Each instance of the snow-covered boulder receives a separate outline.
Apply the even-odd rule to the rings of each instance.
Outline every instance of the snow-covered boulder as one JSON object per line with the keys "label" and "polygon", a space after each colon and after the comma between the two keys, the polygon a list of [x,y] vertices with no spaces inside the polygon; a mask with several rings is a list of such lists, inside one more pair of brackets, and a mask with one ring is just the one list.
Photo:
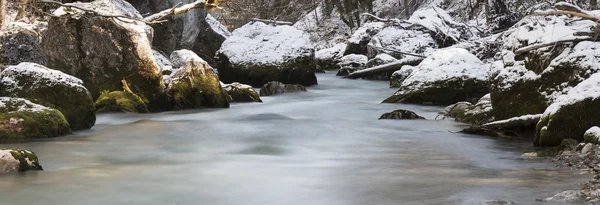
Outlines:
{"label": "snow-covered boulder", "polygon": [[400,70],[393,72],[390,78],[390,88],[399,88],[406,79],[411,75],[414,70],[415,67],[413,66],[403,66]]}
{"label": "snow-covered boulder", "polygon": [[33,152],[28,150],[14,149],[0,149],[0,172],[23,172],[28,171],[43,170],[43,169],[39,162],[37,155]]}
{"label": "snow-covered boulder", "polygon": [[315,52],[315,60],[317,68],[317,70],[323,71],[326,70],[331,70],[338,69],[338,67],[336,66],[343,54],[346,47],[346,44],[337,44],[334,46],[329,48],[318,50],[320,51]]}
{"label": "snow-covered boulder", "polygon": [[55,137],[70,134],[71,130],[67,121],[60,111],[37,104],[31,102],[25,99],[20,98],[0,97],[0,139],[18,139]]}
{"label": "snow-covered boulder", "polygon": [[152,52],[155,59],[160,68],[160,73],[163,75],[168,75],[172,74],[173,70],[173,65],[169,58],[159,51],[153,49]]}
{"label": "snow-covered boulder", "polygon": [[456,117],[456,121],[466,123],[477,125],[485,124],[494,121],[494,116],[492,104],[491,99],[491,95],[487,94],[480,99],[475,105],[468,107],[465,111],[460,113]]}
{"label": "snow-covered boulder", "polygon": [[[161,78],[160,68],[153,56],[147,25],[139,21],[123,20],[117,20],[111,17],[104,17],[74,9],[62,7],[55,11],[49,22],[49,27],[42,41],[42,46],[48,58],[48,67],[59,70],[76,77],[82,80],[91,93],[94,99],[98,98],[102,91],[111,91],[122,90],[122,80],[126,81],[133,92],[149,102],[149,110],[154,111],[160,111],[164,106],[166,99],[164,92],[165,87]],[[128,3],[122,0],[100,0],[89,3],[72,3],[78,7],[95,10],[97,12],[111,16],[122,15],[137,18],[141,18],[140,14]]]}
{"label": "snow-covered boulder", "polygon": [[383,54],[378,54],[378,55],[371,59],[366,63],[366,67],[368,68],[386,64],[393,63],[397,61],[397,59],[388,54],[382,53]]}
{"label": "snow-covered boulder", "polygon": [[191,61],[200,62],[207,62],[202,58],[197,55],[197,54],[190,50],[183,49],[181,50],[177,50],[172,52],[170,56],[170,61],[172,62],[172,66],[176,69],[178,69],[183,66],[187,63]]}
{"label": "snow-covered boulder", "polygon": [[286,93],[302,92],[306,92],[307,91],[305,87],[301,85],[297,84],[285,84],[280,82],[274,81],[273,81],[264,85],[260,90],[260,96],[271,96],[278,95]]}
{"label": "snow-covered boulder", "polygon": [[173,109],[176,110],[198,108],[229,108],[229,96],[225,90],[221,86],[219,79],[217,75],[207,62],[189,61],[182,66],[172,77],[172,79],[167,89],[167,93],[173,105]]}
{"label": "snow-covered boulder", "polygon": [[113,112],[143,113],[149,113],[146,103],[138,96],[133,93],[125,91],[113,91],[108,93],[104,93],[95,101],[96,112],[100,113]]}
{"label": "snow-covered boulder", "polygon": [[260,98],[259,93],[251,86],[238,83],[233,83],[231,84],[223,84],[221,85],[225,90],[231,97],[232,102],[263,102]]}
{"label": "snow-covered boulder", "polygon": [[270,81],[279,81],[285,83],[292,84],[313,85],[318,83],[315,74],[316,67],[314,58],[315,54],[314,48],[311,43],[308,36],[303,32],[291,26],[278,26],[268,25],[261,22],[252,22],[241,27],[235,30],[232,36],[225,41],[222,46],[217,55],[217,60],[219,75],[222,81],[226,83],[237,82],[248,84],[255,87],[259,87]]}
{"label": "snow-covered boulder", "polygon": [[600,136],[600,127],[596,126],[594,126],[587,130],[584,134],[584,142],[587,143],[599,144]]}
{"label": "snow-covered boulder", "polygon": [[336,65],[339,69],[336,75],[339,76],[345,76],[355,71],[365,69],[365,67],[368,62],[368,57],[363,55],[354,54],[350,54],[350,55],[343,56]]}
{"label": "snow-covered boulder", "polygon": [[590,127],[600,125],[600,91],[600,73],[596,73],[589,78],[570,89],[568,93],[557,98],[554,103],[547,108],[537,126],[536,132],[535,145],[542,146],[558,146],[562,140],[570,138],[582,141],[585,133]]}
{"label": "snow-covered boulder", "polygon": [[32,63],[22,63],[16,66],[11,66],[0,72],[0,96],[24,98],[41,105],[59,110],[66,118],[73,130],[89,129],[94,125],[96,120],[94,102],[90,93],[85,87],[81,80],[57,70],[50,69],[38,64]]}
{"label": "snow-covered boulder", "polygon": [[13,29],[7,30],[7,29],[0,31],[0,64],[5,65],[16,65],[23,62],[31,62],[46,65],[47,61],[46,57],[39,42],[41,36],[36,31],[25,28],[18,27]]}
{"label": "snow-covered boulder", "polygon": [[413,68],[414,70],[408,78],[402,82],[399,90],[390,97],[383,101],[387,103],[415,103],[424,104],[447,105],[462,101],[474,102],[489,92],[487,80],[488,74],[488,65],[486,65],[475,56],[464,49],[452,48],[437,51],[423,61],[417,66]]}
{"label": "snow-covered boulder", "polygon": [[[176,50],[183,49],[187,49],[191,50],[199,55],[204,59],[212,66],[214,66],[214,56],[216,52],[221,46],[225,39],[232,34],[217,20],[203,9],[194,9],[184,14],[174,16],[166,19],[170,23],[157,24],[153,24],[154,32],[154,38],[152,45],[166,53],[170,53]],[[149,13],[156,13],[171,8],[180,3],[185,4],[195,2],[195,0],[126,0],[130,3],[142,14]]]}

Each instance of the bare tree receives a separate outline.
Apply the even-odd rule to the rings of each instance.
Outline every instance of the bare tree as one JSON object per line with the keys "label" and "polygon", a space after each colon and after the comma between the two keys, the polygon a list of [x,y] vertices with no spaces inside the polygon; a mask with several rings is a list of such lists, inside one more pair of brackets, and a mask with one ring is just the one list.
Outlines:
{"label": "bare tree", "polygon": [[7,7],[7,0],[0,0],[0,29],[4,28],[5,24],[6,13]]}
{"label": "bare tree", "polygon": [[411,15],[410,10],[411,10],[410,7],[409,0],[403,0],[403,4],[405,12],[405,15],[407,19],[409,19]]}

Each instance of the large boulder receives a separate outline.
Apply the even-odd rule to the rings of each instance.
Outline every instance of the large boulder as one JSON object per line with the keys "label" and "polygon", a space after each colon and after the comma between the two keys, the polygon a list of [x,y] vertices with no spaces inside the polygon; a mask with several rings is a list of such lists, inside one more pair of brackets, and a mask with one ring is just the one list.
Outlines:
{"label": "large boulder", "polygon": [[572,89],[565,95],[560,96],[555,102],[546,109],[541,119],[537,125],[535,137],[535,145],[542,146],[557,146],[561,143],[563,139],[575,139],[579,141],[583,141],[583,137],[586,131],[591,127],[600,125],[600,94],[600,73],[596,73],[586,80],[582,82]]}
{"label": "large boulder", "polygon": [[[59,70],[81,79],[96,100],[103,91],[121,90],[122,80],[126,81],[133,92],[149,103],[149,110],[154,111],[164,110],[166,99],[164,92],[165,87],[161,78],[160,68],[153,55],[151,47],[151,29],[145,24],[141,22],[102,16],[72,8],[61,7],[54,12],[49,21],[49,27],[41,42],[48,59],[48,67]],[[100,0],[89,3],[72,3],[78,7],[93,10],[98,13],[110,16],[120,15],[135,18],[141,18],[140,14],[128,3],[122,0]]]}
{"label": "large boulder", "polygon": [[170,61],[175,69],[180,69],[178,68],[182,67],[188,62],[192,61],[205,62],[205,60],[192,51],[191,50],[181,49],[182,50],[177,50],[172,52],[170,56]]}
{"label": "large boulder", "polygon": [[221,86],[219,79],[217,75],[207,62],[203,61],[189,61],[182,66],[174,75],[167,89],[167,93],[173,104],[173,109],[177,110],[195,108],[229,108],[229,96],[225,90]]}
{"label": "large boulder", "polygon": [[253,87],[248,85],[237,83],[233,83],[231,84],[223,84],[221,85],[227,92],[231,97],[232,102],[262,102],[259,95]]}
{"label": "large boulder", "polygon": [[31,62],[39,64],[46,65],[47,61],[46,57],[39,42],[40,36],[37,32],[31,29],[20,27],[0,31],[0,64],[5,65],[16,65],[23,62]]}
{"label": "large boulder", "polygon": [[35,103],[51,108],[59,110],[66,118],[73,130],[89,129],[94,125],[96,120],[94,102],[90,93],[85,87],[81,80],[57,70],[50,69],[38,64],[32,63],[22,63],[16,66],[11,66],[0,72],[0,96],[5,96],[23,98],[27,99]]}
{"label": "large boulder", "polygon": [[401,69],[394,72],[392,74],[390,78],[390,88],[399,88],[402,84],[412,73],[413,72],[415,67],[413,66],[403,66]]}
{"label": "large boulder", "polygon": [[368,61],[368,57],[364,55],[352,54],[350,54],[342,57],[337,64],[337,66],[339,69],[336,75],[337,76],[345,76],[351,73],[356,71],[365,69],[365,67]]}
{"label": "large boulder", "polygon": [[259,87],[270,81],[278,81],[289,84],[299,84],[307,86],[317,84],[317,80],[315,74],[316,67],[314,58],[315,52],[308,36],[303,32],[291,26],[278,26],[268,25],[261,22],[252,22],[234,31],[232,36],[225,41],[222,46],[217,55],[217,67],[221,80],[226,83],[238,82],[250,85],[254,87]]}
{"label": "large boulder", "polygon": [[[216,51],[220,48],[222,44],[231,34],[225,27],[212,16],[203,9],[193,9],[186,13],[167,18],[168,23],[158,24],[153,24],[155,38],[152,43],[153,46],[166,53],[170,53],[176,50],[185,49],[191,50],[200,56],[212,66],[215,66],[214,58]],[[156,13],[173,7],[180,3],[185,4],[195,2],[196,0],[128,0],[140,13]]]}
{"label": "large boulder", "polygon": [[338,63],[340,59],[343,55],[343,53],[346,47],[346,44],[340,43],[341,44],[336,44],[335,46],[328,48],[319,50],[315,52],[315,58],[317,69],[322,71],[327,70],[333,70],[338,69],[337,63]]}
{"label": "large boulder", "polygon": [[386,103],[412,103],[442,105],[449,105],[461,101],[474,102],[489,92],[487,80],[488,67],[475,56],[464,49],[456,48],[438,50],[418,65],[407,79],[403,81],[398,91],[384,101]]}
{"label": "large boulder", "polygon": [[463,112],[458,113],[456,116],[456,121],[466,123],[477,125],[485,124],[494,121],[494,116],[492,104],[491,99],[491,95],[487,94],[480,99],[475,105],[469,107]]}
{"label": "large boulder", "polygon": [[271,96],[278,95],[286,93],[302,92],[306,92],[307,91],[305,87],[301,85],[297,84],[284,84],[280,82],[274,81],[273,81],[264,85],[260,90],[260,96]]}
{"label": "large boulder", "polygon": [[28,150],[14,149],[0,149],[0,172],[23,172],[28,171],[43,170],[43,169],[39,162],[38,158],[36,154]]}
{"label": "large boulder", "polygon": [[60,111],[42,106],[21,98],[0,97],[0,139],[15,139],[38,138],[42,138],[55,137],[70,134],[71,130],[67,121]]}
{"label": "large boulder", "polygon": [[133,93],[125,91],[112,91],[114,92],[105,93],[100,96],[95,103],[96,111],[100,113],[107,112],[118,112],[141,113],[149,113],[148,109],[146,105],[141,98]]}

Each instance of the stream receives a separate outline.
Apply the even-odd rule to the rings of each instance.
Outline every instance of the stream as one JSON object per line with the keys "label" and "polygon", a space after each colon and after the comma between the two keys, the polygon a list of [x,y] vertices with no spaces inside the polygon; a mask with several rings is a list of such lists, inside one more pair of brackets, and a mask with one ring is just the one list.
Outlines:
{"label": "stream", "polygon": [[[534,151],[531,140],[519,139],[502,139],[453,133],[466,126],[450,120],[435,121],[436,114],[442,107],[379,103],[395,91],[384,81],[346,80],[329,73],[318,75],[320,85],[308,87],[309,92],[269,97],[263,97],[264,103],[232,104],[231,109],[204,109],[152,114],[100,114],[93,130],[75,133],[69,136],[38,141],[3,144],[0,147],[29,149],[36,152],[45,171],[4,174],[0,175],[0,205],[80,205],[180,205],[197,204],[220,205],[344,205],[479,204],[486,200],[500,199],[522,204],[536,204],[535,199],[549,197],[563,190],[576,189],[591,177],[569,169],[559,168],[549,159],[522,159],[521,154],[525,151]],[[395,109],[409,109],[430,120],[377,120],[381,114]]]}

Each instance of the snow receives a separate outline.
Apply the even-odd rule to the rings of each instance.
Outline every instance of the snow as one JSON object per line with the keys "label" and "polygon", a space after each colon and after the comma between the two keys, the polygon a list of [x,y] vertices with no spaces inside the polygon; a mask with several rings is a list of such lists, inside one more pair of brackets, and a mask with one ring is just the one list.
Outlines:
{"label": "snow", "polygon": [[227,38],[232,35],[231,32],[228,31],[226,27],[213,17],[212,15],[208,14],[205,19],[206,21],[213,30],[220,35],[226,38]]}
{"label": "snow", "polygon": [[[9,113],[22,112],[40,112],[48,110],[50,110],[50,108],[37,104],[33,103],[30,101],[25,99],[19,98],[4,97],[0,97],[0,108],[4,107],[7,108],[11,108],[8,110],[13,110],[8,112]],[[16,104],[20,104],[20,106],[15,108],[11,106],[12,107],[6,107],[10,105],[14,105]]]}
{"label": "snow", "polygon": [[183,66],[188,62],[194,61],[195,62],[201,62],[206,63],[206,61],[204,60],[191,50],[181,49],[182,50],[177,50],[172,52],[170,56],[171,63],[173,68],[179,68]]}
{"label": "snow", "polygon": [[380,63],[381,64],[387,64],[392,63],[397,61],[397,59],[390,55],[385,53],[380,54],[376,55],[373,59],[369,60],[369,62],[374,61],[376,61]]}
{"label": "snow", "polygon": [[596,99],[600,98],[600,73],[595,73],[589,78],[583,81],[576,86],[569,90],[567,94],[561,96],[552,104],[544,111],[544,116],[550,116],[555,113],[563,106],[574,104],[585,100],[592,99]]}
{"label": "snow", "polygon": [[532,121],[536,121],[540,119],[542,116],[542,114],[537,114],[533,115],[525,115],[508,119],[504,120],[496,121],[488,123],[483,125],[484,127],[491,126],[506,124],[508,123],[521,121],[522,122]]}
{"label": "snow", "polygon": [[[0,165],[2,165],[6,166],[12,164],[18,164],[20,163],[19,160],[14,157],[11,152],[13,151],[10,149],[3,149],[1,150],[0,151]],[[2,169],[0,168],[0,170],[4,170]]]}
{"label": "snow", "polygon": [[236,29],[233,33],[233,35],[224,42],[219,52],[225,54],[233,64],[242,64],[246,63],[261,64],[281,64],[295,58],[310,56],[314,55],[314,48],[311,43],[309,36],[302,31],[290,26],[285,25],[279,26],[268,25],[261,22],[253,22]]}
{"label": "snow", "polygon": [[366,65],[368,61],[368,57],[364,55],[352,54],[344,56],[343,56],[338,64],[339,65],[345,65],[356,64],[362,66]]}
{"label": "snow", "polygon": [[383,22],[369,22],[371,23],[366,23],[356,30],[353,34],[348,41],[351,43],[358,44],[365,41],[370,41],[375,34],[379,33],[382,29],[386,27],[386,24]]}
{"label": "snow", "polygon": [[591,128],[586,131],[584,135],[589,136],[595,136],[599,138],[600,140],[600,127],[596,126],[595,126]]}
{"label": "snow", "polygon": [[231,91],[235,88],[236,89],[244,89],[242,90],[249,89],[253,89],[253,87],[245,84],[243,84],[236,82],[229,84],[225,84],[221,82],[221,87],[227,91]]}
{"label": "snow", "polygon": [[421,25],[430,30],[436,32],[442,32],[448,36],[453,37],[457,42],[461,36],[461,32],[453,27],[461,27],[465,25],[454,21],[451,16],[442,9],[436,6],[432,6],[427,8],[421,9],[414,12],[408,21],[416,24]]}
{"label": "snow", "polygon": [[532,71],[526,69],[524,61],[515,61],[515,56],[513,52],[505,50],[503,50],[501,54],[504,60],[492,62],[491,71],[494,81],[499,82],[496,86],[497,89],[505,90],[510,88],[516,83],[520,81],[525,81],[534,80],[540,77],[539,75]]}
{"label": "snow", "polygon": [[342,43],[338,44],[337,44],[332,47],[320,50],[315,52],[315,59],[320,60],[328,60],[338,58],[342,56],[345,50],[347,45]]}
{"label": "snow", "polygon": [[[39,86],[43,86],[64,85],[81,89],[86,90],[83,84],[83,81],[75,77],[69,75],[57,70],[53,70],[41,65],[33,63],[25,62],[15,66],[10,66],[1,72],[0,73],[0,83],[5,85],[6,91],[10,92],[17,90],[22,89],[22,85],[26,83],[31,83],[33,87]],[[20,82],[19,78],[22,76],[27,76],[27,82]]]}
{"label": "snow", "polygon": [[[377,47],[387,48],[400,51],[409,53],[424,54],[428,54],[433,52],[438,46],[434,39],[429,34],[422,31],[416,30],[408,30],[398,26],[389,26],[382,29],[376,34],[373,36],[372,41],[373,45]],[[364,35],[357,32],[357,36],[360,35]]]}
{"label": "snow", "polygon": [[488,71],[487,66],[475,56],[464,49],[458,48],[452,48],[448,49],[443,49],[435,52],[415,67],[413,73],[401,84],[404,86],[415,86],[419,87],[424,85],[429,82],[440,81],[453,78],[468,78],[482,81],[486,81],[488,77]]}
{"label": "snow", "polygon": [[338,12],[335,9],[328,18],[323,14],[321,5],[315,9],[309,12],[297,22],[294,25],[294,27],[305,32],[310,36],[310,40],[317,49],[322,49],[331,47],[339,43],[346,43],[347,36],[351,35],[351,29],[342,21]]}

